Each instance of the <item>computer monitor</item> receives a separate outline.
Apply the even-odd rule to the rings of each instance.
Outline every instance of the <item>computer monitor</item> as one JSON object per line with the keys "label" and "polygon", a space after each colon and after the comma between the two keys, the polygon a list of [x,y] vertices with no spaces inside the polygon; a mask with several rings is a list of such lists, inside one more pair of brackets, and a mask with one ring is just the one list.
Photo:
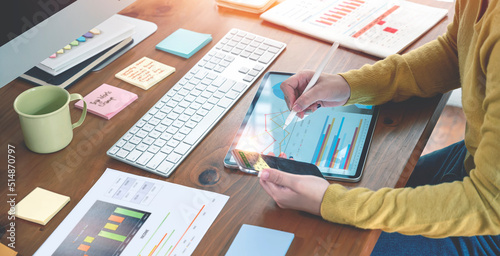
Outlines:
{"label": "computer monitor", "polygon": [[4,0],[0,5],[0,60],[0,88],[30,69],[55,52],[101,23],[136,0],[14,0]]}

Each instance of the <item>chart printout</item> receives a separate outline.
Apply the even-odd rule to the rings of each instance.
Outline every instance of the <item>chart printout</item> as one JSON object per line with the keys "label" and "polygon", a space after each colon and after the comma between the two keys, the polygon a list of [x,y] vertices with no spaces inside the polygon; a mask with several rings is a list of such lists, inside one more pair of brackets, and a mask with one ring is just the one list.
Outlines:
{"label": "chart printout", "polygon": [[250,117],[240,137],[236,148],[266,154],[273,152],[276,156],[283,152],[298,161],[312,163],[318,166],[322,172],[331,174],[354,175],[356,172],[372,117],[373,106],[356,105],[332,108],[321,108],[302,120],[296,117],[289,127],[282,129],[289,112],[279,85],[289,76],[285,75],[272,75],[263,89]]}
{"label": "chart printout", "polygon": [[39,249],[35,255],[103,255],[111,256],[126,255],[148,256],[167,255],[191,255],[229,198],[228,196],[154,179],[130,174],[111,169],[107,169],[102,176]]}
{"label": "chart printout", "polygon": [[337,41],[344,47],[362,51],[383,58],[401,51],[432,27],[449,12],[445,9],[437,8],[402,0],[287,0],[261,15],[263,19],[329,42]]}

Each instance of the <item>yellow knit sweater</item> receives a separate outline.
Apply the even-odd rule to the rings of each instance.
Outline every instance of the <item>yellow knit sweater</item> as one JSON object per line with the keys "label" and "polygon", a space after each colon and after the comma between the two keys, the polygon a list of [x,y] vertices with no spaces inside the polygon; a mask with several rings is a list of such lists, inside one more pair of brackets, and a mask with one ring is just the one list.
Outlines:
{"label": "yellow knit sweater", "polygon": [[481,11],[481,0],[457,0],[454,20],[449,26],[446,34],[420,48],[403,55],[394,55],[372,65],[365,65],[360,69],[341,74],[351,86],[351,100],[347,103],[381,104],[388,101],[401,101],[413,96],[428,97],[462,86],[462,103],[467,121],[465,141],[469,154],[464,163],[470,177],[465,177],[463,181],[436,185],[397,189],[385,188],[375,191],[363,188],[347,189],[337,184],[330,185],[325,193],[321,207],[321,213],[324,219],[334,222],[352,225],[367,229],[381,229],[388,232],[396,232],[412,235],[420,234],[428,237],[467,236],[500,234],[500,24],[500,5],[498,0],[490,0],[486,11]]}

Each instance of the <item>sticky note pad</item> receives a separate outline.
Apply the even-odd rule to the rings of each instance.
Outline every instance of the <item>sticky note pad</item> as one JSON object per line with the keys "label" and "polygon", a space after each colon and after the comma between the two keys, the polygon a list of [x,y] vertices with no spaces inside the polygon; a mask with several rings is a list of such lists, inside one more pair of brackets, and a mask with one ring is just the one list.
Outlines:
{"label": "sticky note pad", "polygon": [[210,34],[204,34],[180,28],[166,38],[158,44],[156,46],[157,49],[165,51],[185,58],[189,58],[195,53],[210,42],[212,38]]}
{"label": "sticky note pad", "polygon": [[15,215],[16,217],[44,225],[50,221],[52,217],[64,207],[71,199],[67,196],[62,195],[37,187],[16,205],[16,211]]}
{"label": "sticky note pad", "polygon": [[1,243],[0,244],[0,255],[5,256],[13,256],[17,255],[17,252],[13,250],[9,247]]}
{"label": "sticky note pad", "polygon": [[243,224],[235,238],[225,256],[232,256],[255,255],[264,256],[268,255],[271,256],[286,255],[289,247],[294,237],[294,234],[282,231],[265,228],[251,225]]}
{"label": "sticky note pad", "polygon": [[121,71],[115,75],[115,77],[139,87],[145,90],[149,89],[154,85],[174,72],[175,72],[175,68],[151,59],[146,57],[143,57],[131,65]]}
{"label": "sticky note pad", "polygon": [[[87,108],[88,112],[92,113],[101,117],[109,120],[115,115],[122,110],[127,106],[138,98],[137,94],[128,91],[111,85],[103,84],[97,88],[86,96],[85,95],[84,99],[87,104]],[[80,100],[74,105],[78,108],[83,109],[83,101]]]}

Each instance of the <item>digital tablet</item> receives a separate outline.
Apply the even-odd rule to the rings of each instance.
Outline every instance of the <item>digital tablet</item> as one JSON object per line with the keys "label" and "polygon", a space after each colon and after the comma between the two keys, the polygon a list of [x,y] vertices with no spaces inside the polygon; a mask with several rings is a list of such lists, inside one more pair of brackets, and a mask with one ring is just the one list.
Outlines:
{"label": "digital tablet", "polygon": [[232,149],[238,149],[265,154],[272,152],[277,156],[282,152],[296,161],[311,163],[317,166],[325,178],[329,179],[356,182],[360,180],[369,148],[378,113],[378,106],[354,105],[319,109],[302,120],[296,117],[290,125],[283,129],[284,123],[289,113],[280,84],[294,73],[269,72],[265,75],[250,107],[234,139],[224,160],[224,166],[231,168],[239,168],[231,154]]}

